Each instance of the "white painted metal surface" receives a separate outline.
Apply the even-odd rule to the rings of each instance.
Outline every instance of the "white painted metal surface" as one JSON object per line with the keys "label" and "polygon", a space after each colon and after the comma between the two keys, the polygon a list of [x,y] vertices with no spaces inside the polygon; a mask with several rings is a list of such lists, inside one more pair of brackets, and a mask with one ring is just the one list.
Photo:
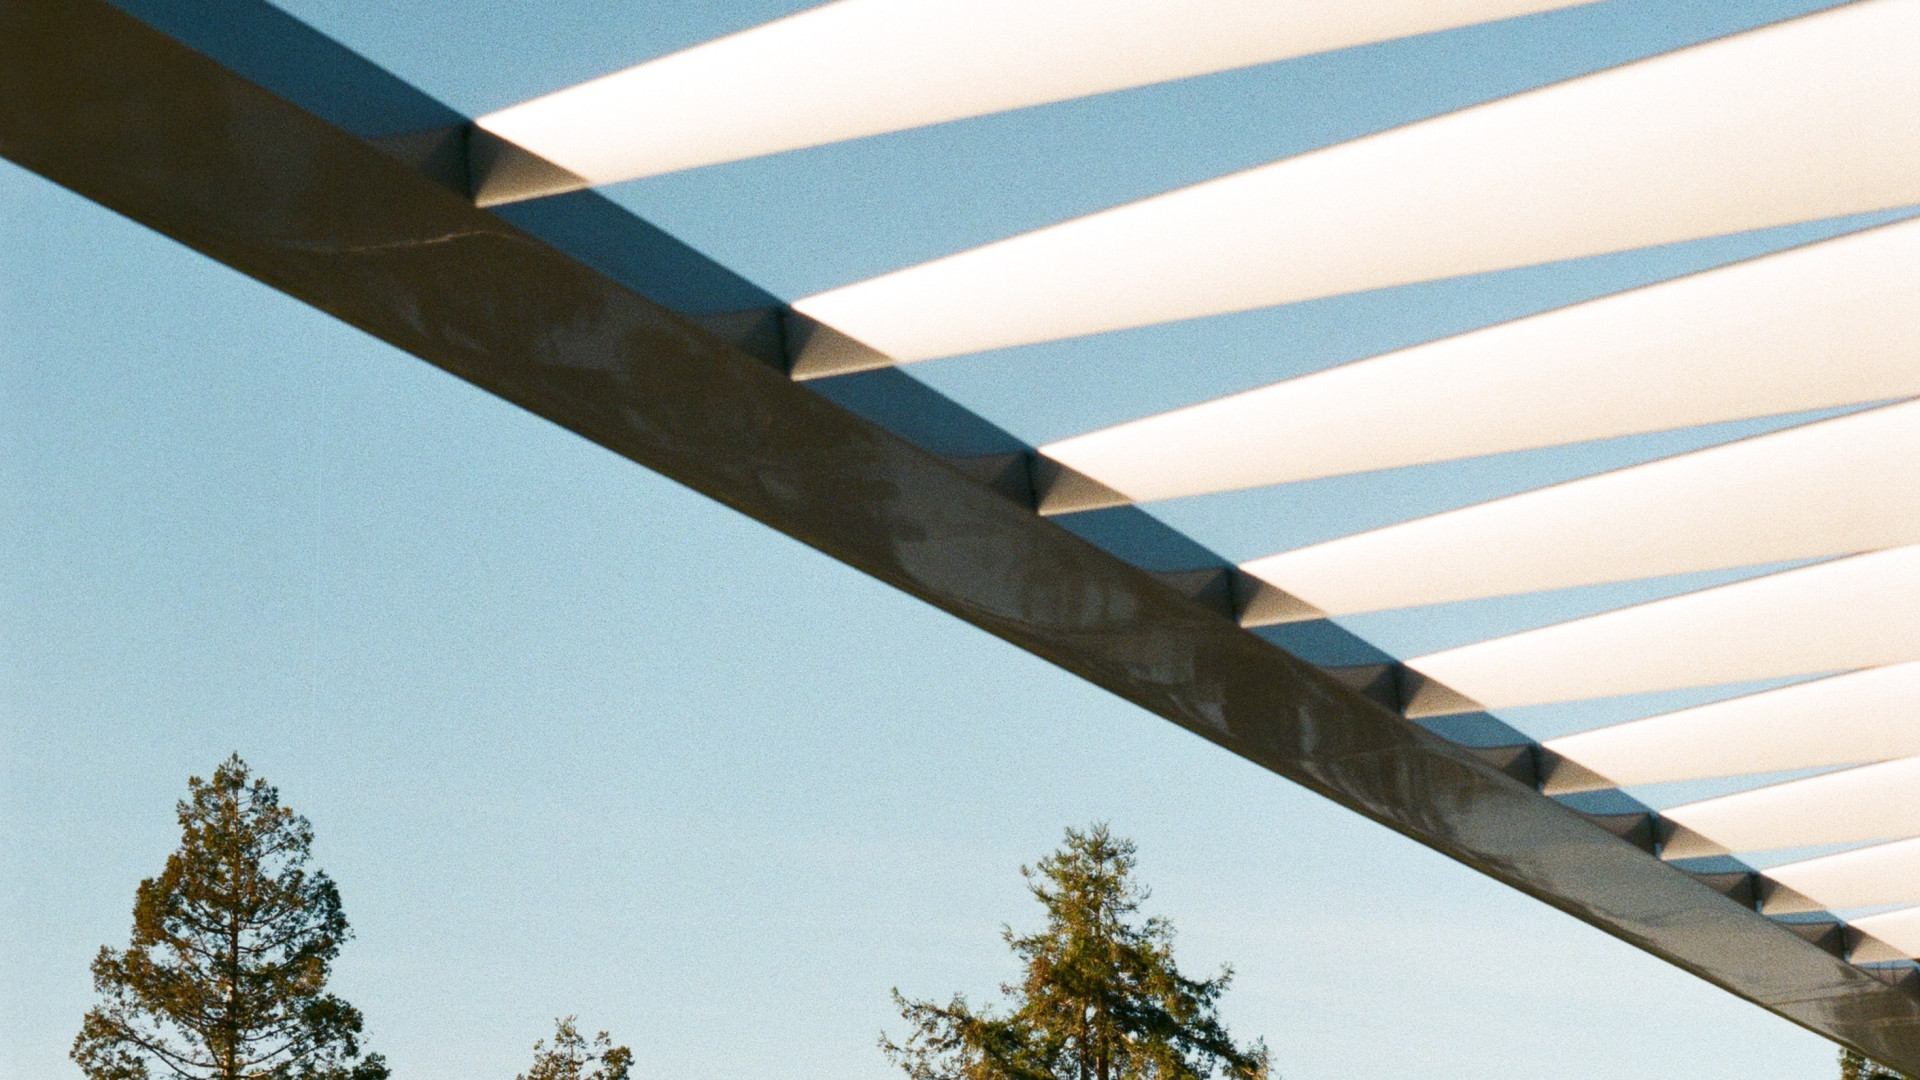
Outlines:
{"label": "white painted metal surface", "polygon": [[[1920,759],[1906,758],[1778,784],[1672,808],[1661,814],[1727,852],[1752,852],[1817,845],[1911,837],[1920,834]],[[1683,851],[1667,850],[1668,857],[1707,854],[1708,848],[1693,843]]]}
{"label": "white painted metal surface", "polygon": [[1920,839],[1907,839],[1777,866],[1765,871],[1767,877],[1813,902],[1806,903],[1786,893],[1763,904],[1766,912],[1776,914],[1869,907],[1920,901]]}
{"label": "white painted metal surface", "polygon": [[[1906,663],[1830,677],[1553,739],[1543,746],[1619,787],[1872,762],[1920,755],[1920,663]],[[1548,786],[1550,793],[1602,787],[1594,781],[1577,785]],[[1920,902],[1920,861],[1912,878],[1913,899]]]}
{"label": "white painted metal surface", "polygon": [[1868,668],[1920,659],[1920,548],[1910,546],[1812,565],[1494,639],[1408,660],[1406,665],[1487,707],[1510,707]]}
{"label": "white painted metal surface", "polygon": [[1760,436],[1524,493],[1247,562],[1241,568],[1330,614],[1354,613],[1862,552],[1920,543],[1920,402],[1909,402]]}
{"label": "white painted metal surface", "polygon": [[[1920,203],[1920,0],[1862,1],[1193,186],[801,300],[797,310],[903,363]],[[1606,782],[1628,785],[1864,762],[1875,764],[1677,807],[1674,856],[1920,836],[1920,475],[1920,403],[1908,403],[1756,438],[1254,560],[1244,570],[1333,615],[1815,557],[1852,557],[1416,658],[1407,666],[1487,707],[1499,708],[1823,672],[1843,675],[1549,741],[1547,748]],[[1516,321],[1048,445],[1046,455],[1138,502],[1920,394],[1920,222],[1893,225]],[[489,115],[480,126],[595,185],[1013,109],[1586,2],[1582,0],[1309,0],[841,0]],[[1780,911],[1920,900],[1920,837],[1776,868]],[[1920,954],[1920,907],[1858,921],[1866,961]]]}
{"label": "white painted metal surface", "polygon": [[1870,936],[1849,955],[1855,963],[1876,963],[1920,957],[1920,907],[1914,907],[1853,920],[1854,928]]}
{"label": "white painted metal surface", "polygon": [[1863,1],[1555,85],[1137,202],[803,299],[796,309],[903,362],[1100,332],[1912,204],[1920,195],[1920,0]]}
{"label": "white painted metal surface", "polygon": [[1152,501],[1920,394],[1920,220],[1883,226],[1418,346],[1048,444],[1044,454],[1138,501]]}
{"label": "white painted metal surface", "polygon": [[489,114],[478,125],[598,185],[1243,67],[1308,54],[1586,3],[1590,0],[1045,0],[840,0]]}

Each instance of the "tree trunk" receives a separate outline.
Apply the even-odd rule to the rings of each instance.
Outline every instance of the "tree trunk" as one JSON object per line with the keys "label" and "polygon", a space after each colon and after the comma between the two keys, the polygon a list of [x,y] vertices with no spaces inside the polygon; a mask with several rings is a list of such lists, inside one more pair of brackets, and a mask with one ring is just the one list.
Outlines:
{"label": "tree trunk", "polygon": [[[223,1019],[224,1057],[222,1080],[240,1080],[238,1036],[239,1024],[237,1008],[238,1000],[238,978],[241,967],[241,950],[240,946],[241,928],[238,914],[230,910],[227,917],[228,925],[226,967],[225,976],[227,981],[226,1008]],[[238,891],[238,868],[235,867],[232,885]]]}

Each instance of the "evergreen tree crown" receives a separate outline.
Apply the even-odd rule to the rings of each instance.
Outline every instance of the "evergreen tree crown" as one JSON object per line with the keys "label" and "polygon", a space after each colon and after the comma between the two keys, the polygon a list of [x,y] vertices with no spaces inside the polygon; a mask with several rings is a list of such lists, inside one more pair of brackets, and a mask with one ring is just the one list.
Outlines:
{"label": "evergreen tree crown", "polygon": [[307,820],[280,804],[277,789],[257,778],[236,753],[217,768],[211,780],[189,779],[189,798],[176,804],[182,840],[159,876],[142,881],[137,891],[130,944],[123,952],[103,946],[92,964],[94,987],[104,1000],[87,1013],[70,1055],[91,1080],[150,1080],[156,1069],[172,1080],[385,1080],[388,1072],[380,1055],[359,1056],[362,1016],[354,1007],[326,990],[332,963],[350,933],[337,888],[325,872],[308,870],[313,832]]}

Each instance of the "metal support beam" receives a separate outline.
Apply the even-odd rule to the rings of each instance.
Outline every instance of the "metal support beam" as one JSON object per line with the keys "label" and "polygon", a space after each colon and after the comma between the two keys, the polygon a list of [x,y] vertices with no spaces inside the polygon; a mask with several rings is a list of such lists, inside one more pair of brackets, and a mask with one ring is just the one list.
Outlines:
{"label": "metal support beam", "polygon": [[[712,332],[716,315],[753,306],[724,295],[710,304],[673,301],[706,281],[720,294],[749,287],[639,222],[628,222],[655,245],[639,252],[592,250],[601,230],[565,217],[614,212],[571,195],[491,213],[368,140],[432,127],[436,107],[422,95],[407,108],[367,111],[396,81],[302,26],[243,0],[186,4],[125,0],[222,63],[102,0],[0,0],[0,154],[234,268],[947,611],[1269,769],[1766,1008],[1886,1063],[1920,1074],[1920,999],[1755,910],[1751,890],[1717,888],[1550,798],[1500,762],[1445,740],[1236,623],[1230,603],[1125,562],[1005,493],[1006,486],[873,424]],[[218,21],[244,18],[279,27],[238,33]],[[1509,962],[1552,963],[1515,941]]]}

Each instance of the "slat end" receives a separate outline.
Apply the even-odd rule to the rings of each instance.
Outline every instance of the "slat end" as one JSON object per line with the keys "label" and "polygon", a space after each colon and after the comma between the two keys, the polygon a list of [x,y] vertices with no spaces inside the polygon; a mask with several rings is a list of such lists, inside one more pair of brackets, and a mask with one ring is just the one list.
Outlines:
{"label": "slat end", "polygon": [[1762,874],[1758,883],[1761,913],[1769,915],[1808,914],[1826,910],[1826,905]]}
{"label": "slat end", "polygon": [[894,366],[895,362],[891,357],[835,329],[805,315],[788,310],[786,317],[786,341],[789,374],[796,382],[879,369]]}
{"label": "slat end", "polygon": [[1252,628],[1318,620],[1326,617],[1326,612],[1258,577],[1237,569],[1234,573],[1234,600],[1237,614],[1241,627]]}
{"label": "slat end", "polygon": [[1729,848],[1670,819],[1663,819],[1665,835],[1662,840],[1660,851],[1661,858],[1668,861],[1732,854]]}
{"label": "slat end", "polygon": [[592,188],[589,181],[475,125],[469,130],[467,153],[470,188],[475,205],[486,208]]}
{"label": "slat end", "polygon": [[1409,720],[1484,711],[1483,705],[1461,693],[1409,668],[1404,671],[1405,684],[1402,690],[1404,714]]}
{"label": "slat end", "polygon": [[1542,793],[1552,796],[1616,789],[1619,785],[1615,781],[1587,767],[1556,753],[1549,746],[1541,749],[1542,767]]}
{"label": "slat end", "polygon": [[1037,511],[1044,516],[1054,516],[1131,505],[1132,499],[1098,481],[1043,455],[1036,454],[1033,460],[1034,486],[1037,497]]}

